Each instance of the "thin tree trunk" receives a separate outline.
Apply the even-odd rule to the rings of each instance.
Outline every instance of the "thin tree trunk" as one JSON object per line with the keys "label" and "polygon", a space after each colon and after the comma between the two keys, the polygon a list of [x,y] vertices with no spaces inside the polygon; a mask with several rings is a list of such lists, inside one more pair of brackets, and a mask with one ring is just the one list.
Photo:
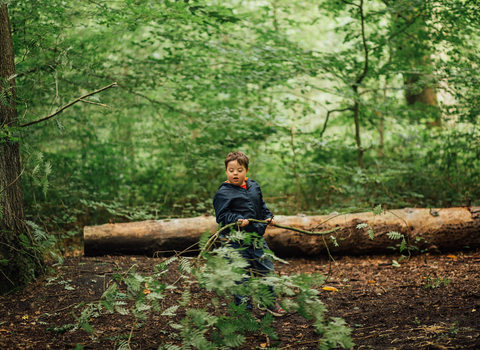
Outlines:
{"label": "thin tree trunk", "polygon": [[[411,40],[411,37],[406,37],[403,42],[398,43],[399,50],[403,51],[413,73],[404,74],[404,80],[406,87],[405,94],[405,98],[408,105],[412,106],[419,102],[420,106],[420,111],[421,115],[423,111],[422,105],[435,107],[438,106],[437,94],[433,87],[423,80],[428,80],[429,73],[421,71],[432,66],[431,54],[435,50],[427,43],[423,42],[419,43]],[[415,23],[409,28],[417,33],[414,34],[418,37],[426,37],[430,35],[428,32],[425,22],[428,19],[418,16],[419,9],[413,9],[410,14],[406,14],[402,17],[407,20],[413,20]],[[441,126],[441,113],[433,110],[435,121],[426,123],[430,126]],[[427,108],[424,112],[431,113],[433,112]],[[398,14],[394,19],[398,21]],[[408,7],[412,6],[409,4],[404,4]],[[418,68],[423,66],[423,69]]]}
{"label": "thin tree trunk", "polygon": [[[383,154],[384,144],[384,116],[383,112],[380,111],[379,116],[379,146],[378,155],[379,157],[383,157],[384,153]],[[383,93],[383,104],[385,107],[386,103],[386,96],[387,82],[387,78],[385,78],[384,88]]]}
{"label": "thin tree trunk", "polygon": [[297,171],[297,153],[295,148],[294,137],[294,132],[293,127],[289,129],[290,133],[290,142],[293,154],[293,169],[294,175],[296,182],[296,190],[297,188],[296,197],[296,210],[298,213],[299,207],[300,192],[299,177]]}
{"label": "thin tree trunk", "polygon": [[[0,9],[0,77],[6,80],[1,81],[0,91],[6,92],[8,105],[0,104],[0,195],[0,294],[22,286],[42,272],[43,263],[39,253],[29,247],[34,245],[25,222],[25,217],[22,194],[21,179],[21,167],[18,141],[12,140],[11,136],[4,132],[6,127],[10,128],[18,126],[16,106],[15,102],[16,98],[15,79],[11,77],[15,74],[14,53],[7,6],[5,3]],[[24,242],[28,242],[28,246],[22,243],[22,237]]]}
{"label": "thin tree trunk", "polygon": [[358,164],[360,168],[364,168],[363,155],[363,151],[361,143],[360,133],[359,112],[359,103],[358,88],[367,74],[369,65],[369,52],[367,46],[365,34],[365,20],[363,12],[363,5],[365,1],[361,0],[358,6],[361,19],[361,30],[365,61],[364,64],[364,68],[362,72],[357,79],[355,83],[352,87],[356,97],[355,103],[353,109],[354,113],[355,133],[355,137],[357,145]]}
{"label": "thin tree trunk", "polygon": [[355,101],[354,110],[354,114],[355,132],[355,136],[357,147],[358,164],[360,168],[364,168],[363,155],[363,151],[361,143],[360,133],[359,114],[359,103]]}

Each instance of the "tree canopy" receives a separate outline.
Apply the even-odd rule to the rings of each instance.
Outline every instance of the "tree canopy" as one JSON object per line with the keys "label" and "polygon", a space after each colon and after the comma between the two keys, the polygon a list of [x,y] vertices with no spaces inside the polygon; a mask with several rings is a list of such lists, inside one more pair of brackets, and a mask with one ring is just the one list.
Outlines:
{"label": "tree canopy", "polygon": [[[23,197],[29,222],[48,229],[76,235],[84,224],[196,215],[212,211],[211,198],[224,178],[223,160],[228,151],[241,150],[251,156],[250,176],[261,183],[268,206],[277,214],[321,213],[381,204],[391,207],[447,207],[479,203],[479,90],[478,7],[474,1],[463,0],[303,1],[145,1],[88,2],[19,0],[8,3],[15,58],[17,122],[1,126],[2,143],[20,142]],[[77,98],[115,82],[119,86],[86,98],[45,122],[26,125],[48,115]],[[1,102],[8,105],[11,77],[2,77]]]}

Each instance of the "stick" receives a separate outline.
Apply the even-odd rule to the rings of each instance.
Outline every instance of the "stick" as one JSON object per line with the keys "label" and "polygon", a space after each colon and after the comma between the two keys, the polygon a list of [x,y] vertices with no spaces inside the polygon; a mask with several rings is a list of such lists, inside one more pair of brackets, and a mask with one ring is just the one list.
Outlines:
{"label": "stick", "polygon": [[[230,224],[226,225],[213,234],[209,239],[202,250],[200,252],[198,256],[192,266],[197,267],[203,252],[208,251],[215,242],[219,236],[221,232],[228,228],[239,224],[239,222],[235,222]],[[316,232],[308,231],[284,225],[274,224],[273,226],[290,230],[302,233],[309,235],[321,235],[323,236],[341,229],[340,227],[335,228],[330,230]],[[270,221],[259,220],[255,219],[247,219],[248,221],[253,222],[259,223],[270,224]]]}
{"label": "stick", "polygon": [[110,107],[104,104],[92,102],[90,101],[81,99],[80,101],[85,103],[97,105],[111,109]]}
{"label": "stick", "polygon": [[[301,229],[288,226],[279,225],[279,224],[272,225],[273,226],[290,230],[302,233],[309,235],[325,235],[334,232],[342,228],[338,227],[330,230],[324,231],[318,231],[316,232],[304,230]],[[251,222],[270,224],[269,223],[269,221],[258,220],[254,219],[246,219]]]}
{"label": "stick", "polygon": [[67,108],[73,105],[87,97],[98,93],[112,87],[116,87],[117,83],[115,82],[105,87],[95,91],[91,92],[76,99],[64,106],[60,108],[55,112],[43,118],[42,118],[20,125],[20,127],[24,127],[44,121],[49,119],[60,113]]}

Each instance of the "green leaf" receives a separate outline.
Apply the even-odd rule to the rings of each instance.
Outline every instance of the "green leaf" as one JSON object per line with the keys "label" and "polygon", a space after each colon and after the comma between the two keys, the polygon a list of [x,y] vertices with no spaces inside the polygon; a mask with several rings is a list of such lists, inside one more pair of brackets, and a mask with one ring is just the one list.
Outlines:
{"label": "green leaf", "polygon": [[81,323],[80,326],[82,329],[88,333],[93,334],[94,332],[94,330],[92,326],[88,323]]}
{"label": "green leaf", "polygon": [[395,267],[401,267],[401,266],[396,260],[392,260],[392,266]]}
{"label": "green leaf", "polygon": [[384,211],[381,204],[380,204],[375,207],[374,206],[373,212],[374,216],[380,215],[385,212]]}
{"label": "green leaf", "polygon": [[330,238],[335,247],[338,247],[339,245],[335,237],[331,235]]}
{"label": "green leaf", "polygon": [[403,234],[400,233],[395,231],[391,231],[387,233],[387,235],[390,239],[394,240],[399,239],[403,237]]}
{"label": "green leaf", "polygon": [[370,227],[368,231],[369,238],[372,240],[374,239],[374,232],[372,228]]}

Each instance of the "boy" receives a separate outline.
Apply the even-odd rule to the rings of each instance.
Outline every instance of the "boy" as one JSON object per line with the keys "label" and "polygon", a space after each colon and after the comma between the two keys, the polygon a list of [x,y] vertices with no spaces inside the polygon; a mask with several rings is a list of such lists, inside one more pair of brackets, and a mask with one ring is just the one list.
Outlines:
{"label": "boy", "polygon": [[[273,215],[269,210],[264,202],[260,186],[254,181],[247,178],[249,161],[248,157],[243,152],[237,151],[228,154],[225,161],[226,174],[228,179],[219,188],[213,199],[213,203],[215,210],[217,223],[225,225],[237,222],[244,231],[253,233],[253,231],[263,237],[267,224],[248,222],[249,218],[254,219],[268,221],[270,225],[274,225]],[[273,263],[270,259],[263,257],[264,251],[269,249],[265,241],[263,243],[263,248],[257,248],[252,245],[246,247],[239,242],[228,241],[228,245],[235,249],[242,248],[247,248],[239,250],[243,257],[249,264],[247,269],[253,271],[255,276],[266,276],[274,271]],[[259,305],[260,309],[269,311],[275,316],[283,316],[285,312],[278,303],[265,308]],[[235,305],[246,303],[246,309],[253,310],[250,299],[244,296],[235,295]],[[271,292],[275,298],[274,289],[270,287]],[[220,237],[225,239],[225,235]]]}

